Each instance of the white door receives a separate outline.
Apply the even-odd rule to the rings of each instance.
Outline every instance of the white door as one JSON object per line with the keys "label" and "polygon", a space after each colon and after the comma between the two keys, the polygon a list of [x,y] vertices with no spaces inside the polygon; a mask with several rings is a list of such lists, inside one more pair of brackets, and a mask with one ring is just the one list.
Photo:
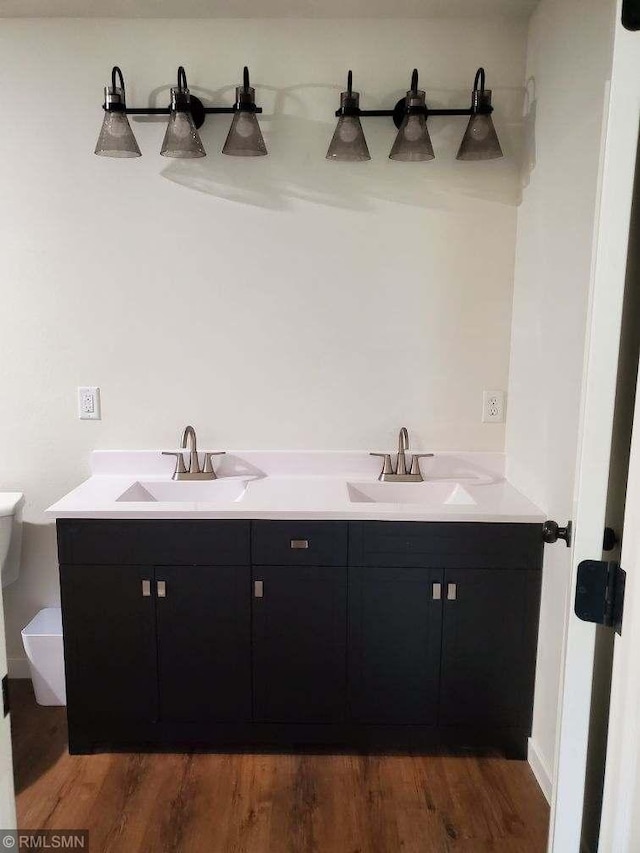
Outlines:
{"label": "white door", "polygon": [[[16,829],[16,816],[14,790],[12,757],[10,733],[10,721],[9,716],[4,717],[0,706],[0,829]],[[2,603],[2,589],[0,585],[0,678],[4,678],[7,674],[7,661],[5,643],[5,636],[4,615]]]}
{"label": "white door", "polygon": [[[601,559],[607,495],[619,345],[640,111],[640,33],[627,33],[621,26],[619,2],[615,39],[611,86],[603,136],[600,182],[600,204],[595,226],[591,289],[582,398],[581,428],[575,491],[572,581],[566,608],[564,658],[549,846],[552,853],[578,853],[580,848],[596,627],[580,621],[573,613],[577,566],[583,559]],[[625,848],[600,846],[602,853],[621,853],[625,849],[640,851],[640,846]]]}
{"label": "white door", "polygon": [[640,454],[640,388],[637,393],[627,493],[621,562],[626,574],[626,584],[622,636],[616,636],[615,644],[604,796],[599,850],[603,853],[634,853],[640,849],[640,712],[640,580]]}

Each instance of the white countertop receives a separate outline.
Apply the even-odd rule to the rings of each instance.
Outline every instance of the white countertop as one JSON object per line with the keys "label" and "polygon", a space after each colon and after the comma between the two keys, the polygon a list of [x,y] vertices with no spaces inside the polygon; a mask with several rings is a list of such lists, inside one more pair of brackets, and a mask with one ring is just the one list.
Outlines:
{"label": "white countertop", "polygon": [[[268,519],[442,521],[543,523],[546,515],[504,479],[504,455],[496,453],[436,452],[435,458],[421,460],[425,482],[394,489],[395,484],[377,482],[381,461],[365,452],[263,451],[232,451],[214,461],[219,480],[172,482],[175,459],[148,451],[94,451],[91,461],[92,476],[46,510],[49,515],[58,518],[165,519]],[[186,500],[163,500],[172,491]]]}

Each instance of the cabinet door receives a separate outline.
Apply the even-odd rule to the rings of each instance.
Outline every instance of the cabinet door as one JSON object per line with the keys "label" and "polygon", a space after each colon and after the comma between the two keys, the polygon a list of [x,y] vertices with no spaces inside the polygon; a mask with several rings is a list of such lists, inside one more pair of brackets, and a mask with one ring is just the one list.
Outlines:
{"label": "cabinet door", "polygon": [[478,570],[449,570],[445,571],[440,720],[441,725],[480,727],[493,726],[527,728],[531,722],[540,580],[540,573],[517,570]]}
{"label": "cabinet door", "polygon": [[349,586],[349,686],[351,715],[354,720],[365,723],[436,724],[437,712],[442,615],[441,587],[442,571],[413,568],[372,568],[351,568]]}
{"label": "cabinet door", "polygon": [[69,722],[87,730],[94,724],[128,721],[150,722],[157,718],[157,682],[155,628],[155,605],[152,593],[153,570],[147,567],[107,565],[61,565],[60,570]]}
{"label": "cabinet door", "polygon": [[344,719],[346,683],[346,569],[338,567],[265,566],[253,568],[253,652],[254,718],[266,722],[336,722]]}
{"label": "cabinet door", "polygon": [[250,620],[250,571],[248,567],[200,566],[156,567],[159,694],[160,698],[160,720],[165,721],[248,721],[251,715]]}

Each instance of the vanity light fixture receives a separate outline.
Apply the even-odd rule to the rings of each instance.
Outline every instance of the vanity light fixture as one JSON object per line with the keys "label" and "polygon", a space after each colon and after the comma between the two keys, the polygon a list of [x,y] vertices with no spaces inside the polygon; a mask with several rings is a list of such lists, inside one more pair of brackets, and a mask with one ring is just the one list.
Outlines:
{"label": "vanity light fixture", "polygon": [[191,96],[187,84],[185,69],[180,65],[177,76],[177,87],[171,87],[171,96],[170,115],[160,153],[164,157],[190,159],[207,156],[191,112]]}
{"label": "vanity light fixture", "polygon": [[415,68],[412,74],[410,90],[406,94],[403,119],[389,155],[390,159],[408,162],[427,161],[436,158],[433,149],[427,126],[426,92],[418,89],[418,73]]}
{"label": "vanity light fixture", "polygon": [[499,158],[503,156],[492,119],[491,90],[485,89],[485,70],[479,67],[475,77],[470,108],[434,109],[427,107],[425,91],[418,89],[418,69],[413,70],[410,87],[405,98],[399,100],[393,109],[364,110],[359,107],[359,93],[351,91],[352,74],[349,70],[347,91],[341,94],[340,107],[335,114],[339,120],[328,150],[327,159],[352,162],[368,160],[370,157],[360,122],[360,117],[391,117],[399,130],[389,155],[390,159],[408,162],[427,161],[435,158],[427,126],[427,119],[431,116],[470,116],[469,122],[457,155],[459,160],[483,160]]}
{"label": "vanity light fixture", "polygon": [[341,93],[340,100],[340,109],[336,114],[339,118],[336,128],[326,155],[326,159],[350,162],[367,161],[371,159],[359,116],[361,112],[359,108],[359,93],[352,90],[353,74],[349,69],[347,90]]}
{"label": "vanity light fixture", "polygon": [[503,154],[491,116],[491,90],[485,89],[485,72],[483,68],[479,68],[476,74],[472,93],[471,116],[466,130],[456,157],[459,160],[484,160],[502,158]]}
{"label": "vanity light fixture", "polygon": [[121,69],[115,65],[112,70],[111,86],[106,86],[104,107],[105,113],[102,126],[95,149],[95,154],[101,156],[121,158],[141,157],[141,152],[130,126],[126,113],[125,85]]}
{"label": "vanity light fixture", "polygon": [[178,67],[177,86],[171,89],[171,105],[164,108],[145,107],[137,108],[126,107],[124,80],[119,66],[114,66],[112,73],[112,85],[105,88],[105,101],[103,107],[106,114],[95,151],[99,156],[118,157],[133,157],[141,154],[126,115],[168,115],[169,119],[161,150],[163,156],[189,159],[207,156],[198,132],[208,114],[233,114],[234,119],[223,150],[225,154],[237,156],[265,155],[267,150],[255,115],[263,111],[255,103],[255,90],[250,86],[248,68],[244,68],[243,85],[236,88],[236,103],[232,106],[206,106],[189,91],[184,66]]}
{"label": "vanity light fixture", "polygon": [[242,86],[236,87],[235,115],[221,153],[234,156],[263,156],[267,154],[266,146],[255,114],[258,110],[255,103],[255,89],[250,84],[248,69],[245,65]]}

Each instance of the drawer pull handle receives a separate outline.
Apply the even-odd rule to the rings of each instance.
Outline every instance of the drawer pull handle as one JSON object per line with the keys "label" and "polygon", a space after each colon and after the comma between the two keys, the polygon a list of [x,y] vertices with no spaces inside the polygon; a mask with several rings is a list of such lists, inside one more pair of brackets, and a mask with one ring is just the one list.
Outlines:
{"label": "drawer pull handle", "polygon": [[457,600],[457,583],[447,583],[447,600],[452,601]]}
{"label": "drawer pull handle", "polygon": [[166,598],[166,582],[163,580],[159,580],[157,583],[157,598]]}
{"label": "drawer pull handle", "polygon": [[142,597],[151,597],[151,581],[148,579],[144,579],[142,582]]}
{"label": "drawer pull handle", "polygon": [[263,598],[264,589],[263,580],[256,580],[254,583],[254,598]]}
{"label": "drawer pull handle", "polygon": [[435,581],[432,585],[432,600],[437,601],[441,600],[442,594],[442,590],[441,583]]}
{"label": "drawer pull handle", "polygon": [[309,540],[305,539],[292,539],[290,542],[291,549],[309,549]]}

